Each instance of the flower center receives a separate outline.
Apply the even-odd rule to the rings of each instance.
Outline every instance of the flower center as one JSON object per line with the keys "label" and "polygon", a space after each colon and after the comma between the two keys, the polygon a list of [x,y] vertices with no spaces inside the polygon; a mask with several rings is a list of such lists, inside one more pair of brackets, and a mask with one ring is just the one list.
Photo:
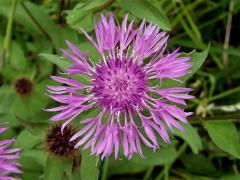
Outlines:
{"label": "flower center", "polygon": [[33,84],[31,80],[25,77],[20,77],[22,78],[18,78],[14,83],[14,87],[17,94],[24,96],[24,95],[28,95],[32,92],[33,88]]}
{"label": "flower center", "polygon": [[134,112],[134,108],[140,108],[143,106],[141,102],[142,97],[147,88],[146,83],[146,75],[143,69],[139,64],[135,63],[130,59],[121,60],[117,59],[115,60],[107,60],[107,64],[101,63],[100,66],[96,67],[96,72],[93,76],[93,91],[98,104],[104,108],[108,110],[119,111],[124,112],[122,111]]}

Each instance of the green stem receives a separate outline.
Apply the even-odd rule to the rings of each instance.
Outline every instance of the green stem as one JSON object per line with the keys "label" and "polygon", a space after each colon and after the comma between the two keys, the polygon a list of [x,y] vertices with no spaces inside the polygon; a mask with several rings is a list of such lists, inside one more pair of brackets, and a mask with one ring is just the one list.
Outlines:
{"label": "green stem", "polygon": [[198,38],[199,42],[202,42],[202,39],[201,34],[198,28],[194,22],[190,14],[189,13],[188,9],[186,7],[182,1],[183,0],[180,0],[179,3],[186,18],[191,28],[193,33],[194,33],[196,38]]}
{"label": "green stem", "polygon": [[168,164],[166,167],[165,165],[163,172],[164,170],[164,180],[169,180],[169,172],[170,166]]}
{"label": "green stem", "polygon": [[235,88],[234,88],[219,94],[211,97],[209,97],[208,102],[211,102],[225,97],[231,95],[235,93],[240,92],[240,86]]}
{"label": "green stem", "polygon": [[239,121],[240,117],[240,114],[231,114],[229,115],[221,115],[219,116],[205,117],[206,118],[202,117],[192,116],[188,118],[191,124],[192,123],[200,123],[206,121]]}
{"label": "green stem", "polygon": [[164,168],[155,179],[156,180],[161,180],[163,178],[164,174]]}
{"label": "green stem", "polygon": [[108,168],[109,163],[109,159],[107,159],[104,161],[102,174],[101,179],[102,180],[107,180]]}
{"label": "green stem", "polygon": [[33,22],[43,34],[46,38],[48,40],[52,43],[52,41],[51,37],[48,33],[46,30],[45,32],[45,30],[41,25],[36,19],[33,15],[29,9],[25,4],[26,3],[22,2],[21,5],[25,11],[29,16]]}
{"label": "green stem", "polygon": [[143,178],[143,180],[149,180],[154,168],[154,166],[150,166],[152,167],[149,167],[145,174]]}
{"label": "green stem", "polygon": [[223,59],[223,64],[225,68],[228,68],[229,59],[228,58],[228,51],[227,51],[229,47],[230,36],[231,32],[232,22],[232,17],[234,8],[234,4],[233,0],[230,0],[229,3],[229,8],[227,21],[226,28],[225,37],[224,44]]}
{"label": "green stem", "polygon": [[155,180],[159,180],[163,179],[164,176],[164,180],[168,180],[168,174],[169,168],[169,164],[168,164],[166,165],[165,165],[163,169],[160,173],[156,178]]}
{"label": "green stem", "polygon": [[174,169],[171,169],[171,172],[177,175],[186,180],[191,179],[189,176],[181,172]]}
{"label": "green stem", "polygon": [[232,166],[233,166],[233,170],[235,174],[239,174],[239,171],[237,166],[235,162]]}
{"label": "green stem", "polygon": [[175,169],[171,169],[171,171],[172,173],[181,177],[182,177],[182,179],[186,180],[190,180],[194,179],[195,180],[195,179],[200,180],[211,180],[214,178],[205,177],[207,176],[195,175],[187,174],[183,172],[181,172]]}
{"label": "green stem", "polygon": [[21,4],[22,7],[28,15],[33,22],[38,28],[46,38],[51,44],[53,49],[53,53],[56,53],[56,51],[55,47],[53,43],[53,41],[50,35],[49,34],[42,26],[37,20],[34,16],[30,10],[25,4],[23,1]]}
{"label": "green stem", "polygon": [[16,8],[16,6],[18,2],[18,0],[12,0],[12,3],[9,16],[8,19],[6,32],[3,45],[2,60],[0,62],[0,71],[3,67],[5,62],[6,57],[8,54],[10,44],[11,40],[12,30],[13,20]]}
{"label": "green stem", "polygon": [[164,175],[164,180],[168,180],[169,178],[169,171],[171,167],[174,163],[182,154],[186,149],[187,148],[187,144],[188,143],[184,142],[179,149],[176,156],[175,156],[174,160],[170,163],[165,165],[164,168],[156,178],[155,180],[161,180]]}

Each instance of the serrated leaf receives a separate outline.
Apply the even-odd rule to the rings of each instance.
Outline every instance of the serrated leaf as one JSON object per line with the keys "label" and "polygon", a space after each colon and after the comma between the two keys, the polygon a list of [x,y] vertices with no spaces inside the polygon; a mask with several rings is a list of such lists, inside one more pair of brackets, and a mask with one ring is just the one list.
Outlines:
{"label": "serrated leaf", "polygon": [[190,56],[191,58],[190,62],[192,62],[191,73],[181,78],[179,78],[183,83],[181,83],[181,82],[169,79],[164,79],[162,83],[161,88],[167,88],[171,87],[182,86],[183,84],[185,82],[192,76],[197,72],[206,59],[207,58],[210,47],[210,43],[207,48],[201,52],[196,52],[195,50],[189,53],[184,53],[183,56]]}
{"label": "serrated leaf", "polygon": [[145,18],[147,22],[152,22],[155,24],[159,25],[160,28],[166,31],[170,31],[171,30],[171,26],[169,21],[167,17],[159,10],[148,1],[142,0],[119,0],[118,3],[119,6],[125,10],[129,11],[131,13],[135,16],[139,17],[139,18],[143,19]]}
{"label": "serrated leaf", "polygon": [[233,122],[220,122],[215,121],[211,122],[204,122],[204,126],[213,142],[219,147],[219,148],[235,157],[240,159],[240,141],[238,132]]}
{"label": "serrated leaf", "polygon": [[195,50],[188,54],[185,55],[190,56],[191,56],[191,60],[190,60],[193,64],[191,68],[191,73],[183,77],[181,80],[184,81],[188,80],[191,76],[195,74],[202,65],[206,59],[207,58],[210,47],[210,43],[208,46],[208,47],[201,52],[196,52]]}
{"label": "serrated leaf", "polygon": [[189,124],[183,124],[184,130],[184,132],[179,131],[181,130],[175,129],[174,131],[176,135],[180,137],[188,143],[188,144],[191,148],[194,153],[199,153],[199,151],[201,151],[203,147],[202,146],[201,138],[200,137],[196,129]]}

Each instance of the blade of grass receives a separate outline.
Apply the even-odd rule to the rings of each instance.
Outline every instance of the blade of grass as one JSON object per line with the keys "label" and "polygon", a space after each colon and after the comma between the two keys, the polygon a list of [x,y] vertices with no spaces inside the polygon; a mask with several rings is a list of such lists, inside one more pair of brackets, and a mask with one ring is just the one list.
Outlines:
{"label": "blade of grass", "polygon": [[220,21],[224,19],[227,15],[226,11],[225,13],[224,11],[223,13],[215,17],[214,18],[207,21],[199,25],[198,24],[199,29],[202,29],[217,22],[218,21]]}
{"label": "blade of grass", "polygon": [[190,4],[186,6],[184,4],[181,0],[177,1],[179,2],[181,9],[182,17],[181,15],[182,19],[184,15],[186,17],[189,24],[193,31],[193,32],[197,38],[201,41],[202,41],[202,39],[200,31],[199,32],[198,28],[194,22],[192,18],[192,14],[191,16],[189,11],[192,9],[193,9],[199,4],[203,2],[202,0],[198,0],[193,3]]}
{"label": "blade of grass", "polygon": [[152,167],[149,167],[145,174],[143,178],[143,180],[149,180],[152,173],[154,169],[154,166],[150,166]]}
{"label": "blade of grass", "polygon": [[[180,16],[178,18],[179,21],[186,33],[191,39],[198,47],[199,48],[203,49],[207,47],[206,46],[202,41],[201,38],[198,38],[201,36],[199,30],[196,30],[196,26],[193,22],[193,20],[189,19],[188,14],[188,13],[184,12],[186,13],[184,13],[187,18],[188,21],[187,21]],[[178,9],[179,9],[176,4],[175,2],[174,4],[175,8]],[[184,11],[187,11],[182,7],[180,8]],[[189,23],[190,27],[189,27],[187,23]],[[198,31],[198,33],[194,32],[197,31]],[[194,31],[191,29],[195,29]],[[193,25],[194,27],[194,28],[192,27]]]}
{"label": "blade of grass", "polygon": [[240,86],[235,88],[234,88],[219,94],[214,96],[210,97],[208,101],[210,102],[218,100],[225,97],[233,94],[238,93],[240,92]]}
{"label": "blade of grass", "polygon": [[165,165],[163,169],[155,179],[156,180],[161,180],[164,175],[164,178],[165,180],[168,179],[169,173],[169,171],[171,167],[174,163],[183,153],[186,149],[188,145],[186,144],[188,143],[184,142],[179,149],[176,156],[172,162],[168,164]]}
{"label": "blade of grass", "polygon": [[17,4],[19,0],[12,0],[12,3],[8,19],[6,32],[3,45],[2,60],[0,62],[0,71],[3,68],[5,61],[7,54],[8,56],[8,52],[10,45],[11,41],[12,29],[13,21],[16,8]]}
{"label": "blade of grass", "polygon": [[222,59],[224,67],[225,78],[226,78],[229,85],[231,84],[231,81],[229,77],[229,71],[228,73],[229,69],[228,66],[229,62],[229,58],[228,51],[227,51],[229,47],[230,36],[231,32],[232,21],[232,17],[234,6],[234,2],[231,0],[230,0],[229,5],[228,15],[226,29],[224,43],[223,47],[224,51],[223,52]]}
{"label": "blade of grass", "polygon": [[[179,21],[178,19],[179,17],[183,17],[184,15],[184,11],[181,11],[179,7],[179,10],[178,8],[175,14],[178,16],[172,20],[172,24],[173,28],[176,27]],[[204,0],[197,0],[192,3],[187,4],[185,7],[187,10],[196,8],[198,4],[202,4],[200,3],[204,2]]]}
{"label": "blade of grass", "polygon": [[201,71],[196,74],[198,74],[202,76],[204,76],[208,77],[210,84],[208,96],[210,96],[211,97],[214,93],[216,85],[216,80],[215,76],[209,73],[208,73]]}

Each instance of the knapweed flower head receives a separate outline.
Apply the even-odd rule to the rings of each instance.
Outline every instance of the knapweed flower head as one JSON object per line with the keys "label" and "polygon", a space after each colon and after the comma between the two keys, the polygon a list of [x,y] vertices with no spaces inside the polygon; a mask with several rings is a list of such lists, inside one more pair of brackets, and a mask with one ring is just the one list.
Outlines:
{"label": "knapweed flower head", "polygon": [[[16,162],[16,159],[18,159],[20,154],[20,149],[16,148],[9,148],[14,142],[16,140],[12,139],[8,139],[6,140],[0,140],[0,179],[3,180],[13,180],[18,178],[16,178],[11,177],[12,172],[13,173],[21,173],[21,171],[19,169],[20,164]],[[0,124],[0,136],[7,128],[1,124]]]}
{"label": "knapweed flower head", "polygon": [[[102,57],[97,63],[93,62],[88,56],[88,52],[83,53],[74,45],[67,41],[67,44],[71,51],[62,49],[62,52],[71,60],[72,64],[66,71],[67,77],[62,77],[52,76],[52,79],[66,85],[56,86],[48,86],[48,91],[52,94],[51,98],[63,105],[47,110],[59,113],[51,118],[52,121],[65,121],[62,126],[62,129],[75,118],[85,111],[95,108],[100,109],[100,113],[95,117],[89,118],[79,121],[85,126],[72,137],[70,141],[80,138],[75,148],[82,146],[82,149],[91,148],[91,153],[101,156],[101,158],[107,157],[114,153],[116,160],[119,156],[119,150],[122,149],[126,157],[131,158],[133,154],[140,154],[143,158],[143,154],[141,146],[144,145],[155,150],[159,147],[158,136],[167,143],[171,141],[167,130],[175,128],[182,130],[181,122],[187,123],[186,117],[191,114],[186,112],[181,108],[186,105],[185,99],[190,99],[193,97],[187,94],[192,90],[190,88],[178,87],[168,88],[164,89],[160,86],[152,85],[152,81],[158,80],[161,84],[167,79],[175,80],[191,72],[189,68],[193,65],[189,62],[190,57],[182,57],[178,49],[168,54],[166,47],[168,35],[157,26],[151,23],[147,25],[144,20],[137,29],[133,27],[134,19],[128,24],[128,15],[125,16],[121,25],[117,25],[111,13],[108,20],[103,14],[95,27],[96,40],[83,30],[82,31]],[[84,75],[89,77],[89,84],[84,84],[70,77],[77,74]]]}

